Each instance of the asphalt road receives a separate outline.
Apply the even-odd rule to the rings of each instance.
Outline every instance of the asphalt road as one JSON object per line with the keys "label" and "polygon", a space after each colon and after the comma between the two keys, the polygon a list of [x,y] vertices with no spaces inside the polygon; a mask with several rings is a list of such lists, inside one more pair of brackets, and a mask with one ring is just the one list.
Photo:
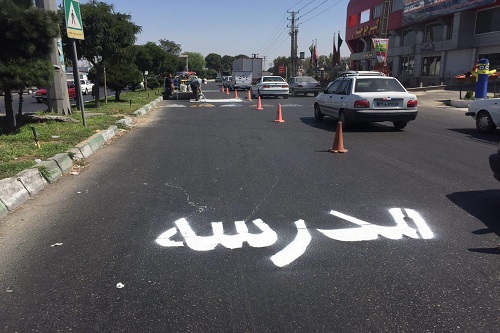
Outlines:
{"label": "asphalt road", "polygon": [[[0,332],[498,332],[500,328],[500,251],[496,249],[500,234],[500,183],[493,178],[488,166],[488,156],[496,151],[500,130],[487,136],[475,132],[473,120],[464,116],[464,111],[440,105],[429,95],[419,94],[419,116],[403,131],[395,131],[391,124],[364,125],[343,132],[346,154],[329,154],[335,133],[336,121],[326,118],[320,123],[313,118],[313,97],[291,97],[287,99],[263,99],[263,111],[255,110],[256,102],[195,104],[184,101],[164,101],[133,130],[92,156],[78,176],[67,176],[38,195],[19,210],[0,220]],[[233,97],[221,94],[213,83],[204,89],[208,99]],[[282,105],[284,124],[275,122],[278,101]]]}
{"label": "asphalt road", "polygon": [[[23,94],[23,113],[28,114],[46,110],[47,108],[46,104],[42,103],[38,103],[34,97],[33,98],[34,94]],[[19,105],[19,94],[13,94],[13,110],[17,113]],[[5,115],[5,96],[0,96],[0,115]],[[89,101],[93,99],[92,94],[83,95],[83,101]],[[114,98],[114,92],[108,88],[108,98]],[[100,88],[100,96],[103,97],[104,93],[104,88]],[[70,103],[75,106],[76,111],[76,100],[70,100]]]}

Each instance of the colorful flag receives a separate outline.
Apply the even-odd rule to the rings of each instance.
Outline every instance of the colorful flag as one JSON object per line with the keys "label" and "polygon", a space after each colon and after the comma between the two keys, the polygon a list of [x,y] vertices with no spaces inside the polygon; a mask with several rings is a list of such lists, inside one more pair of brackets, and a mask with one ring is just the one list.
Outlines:
{"label": "colorful flag", "polygon": [[310,59],[310,67],[312,67],[313,59],[313,54],[315,46],[314,45],[314,41],[309,48],[311,54]]}
{"label": "colorful flag", "polygon": [[341,62],[340,50],[341,44],[342,46],[343,41],[340,35],[340,31],[338,34],[337,47],[337,51],[336,55],[337,57],[335,61],[339,66]]}
{"label": "colorful flag", "polygon": [[316,66],[319,59],[319,56],[316,48],[316,44],[314,47],[314,65]]}
{"label": "colorful flag", "polygon": [[333,57],[332,62],[333,66],[336,66],[338,64],[337,61],[337,52],[335,44],[335,40],[334,38],[333,45]]}

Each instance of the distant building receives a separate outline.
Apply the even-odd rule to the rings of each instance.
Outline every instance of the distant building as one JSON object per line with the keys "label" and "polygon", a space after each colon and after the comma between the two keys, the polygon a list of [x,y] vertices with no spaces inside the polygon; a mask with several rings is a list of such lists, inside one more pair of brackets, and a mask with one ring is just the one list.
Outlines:
{"label": "distant building", "polygon": [[[390,5],[387,28],[387,37],[389,41],[387,61],[391,75],[397,77],[405,86],[412,87],[420,85],[436,85],[442,82],[447,83],[456,75],[469,71],[481,57],[490,60],[490,69],[500,68],[500,0],[393,0],[387,1]],[[351,52],[351,69],[364,70],[375,69],[377,62],[370,38],[381,37],[384,0],[350,0],[347,10],[346,31],[345,40]]]}

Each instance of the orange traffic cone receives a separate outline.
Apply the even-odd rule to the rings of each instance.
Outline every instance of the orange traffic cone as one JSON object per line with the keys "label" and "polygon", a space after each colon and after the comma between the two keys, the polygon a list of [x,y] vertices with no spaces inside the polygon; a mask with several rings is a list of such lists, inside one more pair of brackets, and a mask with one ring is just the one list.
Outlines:
{"label": "orange traffic cone", "polygon": [[221,92],[225,92],[224,87],[223,85],[221,88]]}
{"label": "orange traffic cone", "polygon": [[261,103],[261,99],[259,95],[258,97],[258,101],[257,105],[256,110],[263,110],[262,104]]}
{"label": "orange traffic cone", "polygon": [[226,87],[226,95],[229,95],[229,89],[230,88]]}
{"label": "orange traffic cone", "polygon": [[248,93],[247,100],[250,101],[252,101],[251,96],[251,92],[249,88]]}
{"label": "orange traffic cone", "polygon": [[348,150],[344,148],[343,143],[342,126],[342,122],[338,121],[336,132],[332,148],[331,148],[327,151],[331,152],[336,153],[344,153],[348,152]]}
{"label": "orange traffic cone", "polygon": [[236,88],[234,90],[234,94],[233,98],[238,98],[238,96]]}
{"label": "orange traffic cone", "polygon": [[282,118],[282,112],[281,105],[279,102],[278,106],[276,120],[273,121],[276,122],[284,122],[284,120]]}

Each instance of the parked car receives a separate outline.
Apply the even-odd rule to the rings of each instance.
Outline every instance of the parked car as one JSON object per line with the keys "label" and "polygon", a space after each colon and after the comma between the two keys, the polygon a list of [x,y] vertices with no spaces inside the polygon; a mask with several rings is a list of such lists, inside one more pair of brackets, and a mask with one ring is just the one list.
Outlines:
{"label": "parked car", "polygon": [[280,76],[263,76],[258,80],[253,83],[251,87],[251,97],[262,96],[273,96],[277,97],[281,96],[285,99],[287,99],[289,94],[289,87],[287,82]]}
{"label": "parked car", "polygon": [[464,114],[473,118],[476,122],[476,128],[481,132],[486,133],[491,132],[495,130],[497,126],[500,126],[500,98],[494,98],[490,99],[480,99],[471,101],[468,108],[468,112]]}
{"label": "parked car", "polygon": [[493,172],[494,177],[499,181],[500,181],[500,142],[497,148],[497,153],[495,154],[490,155],[489,160],[490,167]]}
{"label": "parked car", "polygon": [[[47,93],[46,88],[40,88],[36,90],[34,97],[38,103],[41,103],[47,100]],[[73,81],[68,81],[67,84],[68,89],[69,99],[76,99],[76,94],[75,85]]]}
{"label": "parked car", "polygon": [[234,71],[229,82],[229,90],[233,91],[238,89],[242,89],[246,90],[251,88],[252,82],[252,71]]}
{"label": "parked car", "polygon": [[80,80],[81,90],[83,95],[87,95],[90,91],[91,94],[94,84],[90,82],[92,81],[82,79]]}
{"label": "parked car", "polygon": [[331,116],[342,121],[343,127],[348,127],[355,122],[380,122],[389,121],[393,122],[394,127],[398,129],[403,129],[409,121],[416,119],[417,113],[417,96],[407,92],[403,85],[395,78],[378,75],[359,75],[353,74],[342,76],[330,83],[324,91],[316,97],[314,105],[314,115],[317,120],[322,120],[325,115]]}
{"label": "parked car", "polygon": [[222,82],[223,77],[222,77],[221,73],[218,73],[216,77],[215,78],[215,82]]}
{"label": "parked car", "polygon": [[[29,94],[33,94],[37,89],[37,87],[26,87],[23,89],[23,93]],[[19,92],[20,91],[16,89],[11,91],[11,94],[18,94]],[[1,89],[0,92],[0,96],[4,96],[5,94]]]}
{"label": "parked car", "polygon": [[314,96],[318,95],[321,89],[321,85],[317,80],[310,76],[299,76],[297,77],[293,77],[288,81],[290,93],[294,96],[297,96],[298,93],[304,94],[304,96],[311,92]]}

